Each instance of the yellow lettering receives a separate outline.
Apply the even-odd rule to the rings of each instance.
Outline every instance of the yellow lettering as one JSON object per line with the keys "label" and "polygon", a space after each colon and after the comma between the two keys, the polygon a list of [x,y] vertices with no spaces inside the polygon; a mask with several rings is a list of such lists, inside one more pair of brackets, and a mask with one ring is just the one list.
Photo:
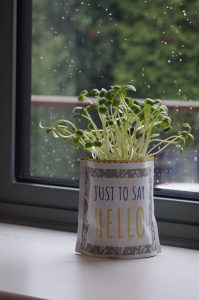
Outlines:
{"label": "yellow lettering", "polygon": [[128,208],[127,215],[128,215],[127,220],[127,226],[128,238],[132,238],[133,236],[133,235],[130,231],[130,208]]}
{"label": "yellow lettering", "polygon": [[118,238],[120,239],[125,237],[121,234],[121,221],[120,208],[118,208]]}
{"label": "yellow lettering", "polygon": [[97,238],[99,234],[100,238],[102,238],[102,210],[103,209],[99,208],[99,218],[98,215],[98,208],[95,208],[95,214],[96,230],[96,236]]}
{"label": "yellow lettering", "polygon": [[[139,207],[136,211],[136,232],[138,237],[141,238],[143,237],[144,233],[144,209],[141,207]],[[141,226],[138,225],[141,224]],[[140,219],[140,223],[139,221]]]}
{"label": "yellow lettering", "polygon": [[110,226],[112,223],[112,221],[110,219],[110,214],[112,210],[111,208],[107,208],[107,238],[109,239],[113,237],[114,236],[110,235]]}

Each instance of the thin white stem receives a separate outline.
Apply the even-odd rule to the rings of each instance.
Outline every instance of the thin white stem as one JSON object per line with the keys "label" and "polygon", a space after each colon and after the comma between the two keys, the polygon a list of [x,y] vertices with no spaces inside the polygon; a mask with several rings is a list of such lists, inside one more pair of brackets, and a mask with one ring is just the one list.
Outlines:
{"label": "thin white stem", "polygon": [[163,144],[167,144],[167,143],[169,144],[174,141],[180,138],[178,137],[180,136],[175,136],[177,135],[169,137],[168,138],[164,140],[158,139],[154,139],[150,141],[150,143],[158,141],[160,142],[158,143],[150,149],[147,153],[147,155],[148,155],[158,147],[162,145]]}

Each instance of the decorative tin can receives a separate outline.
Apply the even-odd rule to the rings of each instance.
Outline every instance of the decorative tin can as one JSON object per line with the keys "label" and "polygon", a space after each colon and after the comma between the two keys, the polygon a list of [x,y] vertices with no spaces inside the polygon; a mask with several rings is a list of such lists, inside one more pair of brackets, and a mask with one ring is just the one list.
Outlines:
{"label": "decorative tin can", "polygon": [[153,256],[160,252],[160,245],[157,226],[154,214],[153,189],[154,169],[154,162],[153,158],[147,158],[143,161],[136,162],[126,161],[101,161],[89,159],[81,159],[80,164],[80,191],[78,221],[78,233],[76,247],[76,252],[92,256],[103,257],[128,258],[137,258]]}

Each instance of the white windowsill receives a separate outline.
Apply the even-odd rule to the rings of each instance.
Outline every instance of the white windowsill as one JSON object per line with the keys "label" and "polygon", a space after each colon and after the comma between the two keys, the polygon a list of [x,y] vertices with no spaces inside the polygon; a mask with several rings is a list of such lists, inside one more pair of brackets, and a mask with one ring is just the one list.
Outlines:
{"label": "white windowsill", "polygon": [[[76,234],[58,231],[5,224],[0,224],[0,291],[12,293],[21,294],[53,300],[155,300],[192,300],[199,299],[199,251],[163,246],[161,254],[155,257],[135,260],[97,259],[75,254],[74,251],[76,239]],[[0,299],[4,299],[0,295]]]}

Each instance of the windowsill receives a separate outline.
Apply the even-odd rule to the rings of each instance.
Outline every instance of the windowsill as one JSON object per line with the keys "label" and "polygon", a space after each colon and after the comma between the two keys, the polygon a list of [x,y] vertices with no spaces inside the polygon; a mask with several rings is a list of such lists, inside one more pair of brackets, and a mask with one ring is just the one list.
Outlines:
{"label": "windowsill", "polygon": [[165,246],[162,247],[162,254],[152,258],[132,260],[98,259],[75,254],[74,251],[76,239],[76,234],[72,233],[14,225],[6,224],[0,224],[0,291],[25,295],[47,299],[58,300],[94,300],[105,299],[123,300],[121,299],[130,300],[134,299],[139,300],[178,300],[197,299],[198,295],[199,251]]}
{"label": "windowsill", "polygon": [[199,192],[199,184],[197,183],[178,182],[172,182],[174,183],[159,184],[155,186],[157,188],[169,190],[182,191],[195,192]]}

